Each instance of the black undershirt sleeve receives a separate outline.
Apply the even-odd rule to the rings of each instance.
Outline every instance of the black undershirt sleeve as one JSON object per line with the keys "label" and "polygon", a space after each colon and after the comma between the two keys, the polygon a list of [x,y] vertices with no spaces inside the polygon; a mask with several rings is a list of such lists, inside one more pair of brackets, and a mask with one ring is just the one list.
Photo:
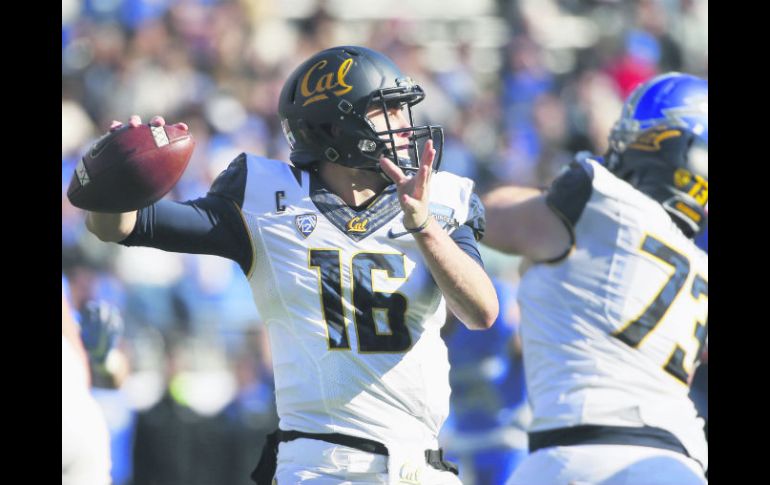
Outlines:
{"label": "black undershirt sleeve", "polygon": [[252,261],[252,247],[239,209],[233,201],[221,196],[211,193],[205,197],[185,202],[175,202],[164,200],[138,211],[137,220],[134,230],[127,238],[119,243],[125,246],[146,246],[168,251],[195,254],[205,254],[221,256],[237,262],[245,273],[249,271]]}
{"label": "black undershirt sleeve", "polygon": [[573,161],[568,167],[553,183],[546,196],[546,203],[569,225],[568,229],[573,230],[584,210],[591,196],[593,188],[593,167],[586,161]]}
{"label": "black undershirt sleeve", "polygon": [[205,254],[221,256],[237,262],[246,275],[250,271],[253,259],[253,251],[248,231],[241,213],[245,195],[245,189],[248,170],[246,153],[241,153],[215,179],[208,194],[204,197],[184,202],[175,202],[164,200],[138,211],[137,220],[134,231],[119,244],[127,246],[146,246],[168,251],[195,254]]}
{"label": "black undershirt sleeve", "polygon": [[464,224],[452,232],[450,236],[460,248],[464,252],[478,263],[483,269],[484,267],[483,262],[479,251],[473,228]]}
{"label": "black undershirt sleeve", "polygon": [[460,248],[473,259],[484,269],[484,265],[478,247],[477,242],[482,239],[485,231],[485,209],[480,199],[477,194],[473,193],[470,198],[469,205],[469,212],[467,220],[451,233],[451,237]]}

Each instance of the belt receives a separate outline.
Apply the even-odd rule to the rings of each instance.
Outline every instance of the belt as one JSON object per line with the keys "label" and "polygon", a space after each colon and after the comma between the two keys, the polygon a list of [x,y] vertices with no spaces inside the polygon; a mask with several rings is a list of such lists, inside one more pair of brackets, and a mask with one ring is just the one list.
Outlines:
{"label": "belt", "polygon": [[[251,479],[258,485],[270,485],[275,474],[277,463],[278,443],[287,442],[300,438],[314,439],[349,447],[362,451],[387,456],[389,455],[387,447],[382,443],[369,439],[336,433],[309,433],[298,431],[285,431],[279,429],[267,436],[258,465],[251,474]],[[458,476],[458,467],[453,463],[446,461],[443,456],[443,449],[436,450],[425,450],[426,463],[436,469],[451,472]]]}
{"label": "belt", "polygon": [[598,425],[581,425],[577,426],[529,433],[529,449],[531,453],[543,448],[559,446],[570,446],[592,444],[632,445],[659,448],[677,452],[689,457],[689,453],[676,436],[664,429],[649,426],[637,427],[606,426]]}

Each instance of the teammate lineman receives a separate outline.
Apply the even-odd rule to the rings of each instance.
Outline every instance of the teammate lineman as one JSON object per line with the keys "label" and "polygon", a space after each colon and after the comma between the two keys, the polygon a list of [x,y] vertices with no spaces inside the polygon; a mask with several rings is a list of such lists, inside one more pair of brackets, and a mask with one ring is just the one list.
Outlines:
{"label": "teammate lineman", "polygon": [[644,83],[630,95],[610,136],[610,149],[606,157],[579,156],[544,194],[532,189],[511,186],[495,189],[483,198],[487,211],[486,243],[505,252],[521,254],[527,259],[519,290],[526,381],[534,415],[529,437],[530,454],[509,480],[508,485],[564,485],[571,483],[642,485],[705,483],[704,472],[708,465],[703,423],[688,396],[688,386],[707,333],[708,256],[692,242],[706,222],[708,197],[708,82],[690,75],[669,72]]}

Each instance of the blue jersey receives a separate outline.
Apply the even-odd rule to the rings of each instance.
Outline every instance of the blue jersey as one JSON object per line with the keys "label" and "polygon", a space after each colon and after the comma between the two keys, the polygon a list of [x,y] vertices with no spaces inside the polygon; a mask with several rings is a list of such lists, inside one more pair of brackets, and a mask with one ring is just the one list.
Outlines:
{"label": "blue jersey", "polygon": [[518,332],[518,310],[515,287],[493,279],[500,306],[498,318],[489,330],[474,333],[455,321],[454,331],[445,337],[449,351],[451,395],[450,414],[445,426],[443,441],[448,459],[459,462],[462,482],[469,485],[502,485],[527,454],[527,437],[524,430],[529,410],[527,403],[522,357],[514,343]]}
{"label": "blue jersey", "polygon": [[516,289],[509,284],[496,280],[495,287],[500,304],[500,311],[497,319],[490,329],[483,332],[471,331],[461,325],[457,325],[454,331],[446,339],[449,348],[451,397],[451,415],[455,429],[459,432],[481,432],[509,424],[512,414],[527,400],[521,356],[514,355],[513,339],[517,333],[518,321],[516,303]]}

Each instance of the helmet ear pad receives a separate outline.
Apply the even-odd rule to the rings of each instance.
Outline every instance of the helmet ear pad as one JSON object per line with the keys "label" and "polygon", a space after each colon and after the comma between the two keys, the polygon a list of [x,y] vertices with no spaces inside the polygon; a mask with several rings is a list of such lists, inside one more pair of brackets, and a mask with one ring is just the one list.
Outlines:
{"label": "helmet ear pad", "polygon": [[638,190],[660,203],[686,235],[691,237],[698,233],[705,225],[707,214],[705,208],[708,198],[707,147],[705,164],[697,158],[703,154],[702,141],[693,132],[659,126],[645,131],[621,153],[612,153],[611,158],[614,162],[613,172],[620,178],[628,182]]}
{"label": "helmet ear pad", "polygon": [[347,115],[344,119],[315,125],[304,119],[297,120],[298,131],[301,135],[310,145],[326,147],[321,158],[311,155],[315,161],[324,161],[336,163],[347,167],[373,170],[378,169],[380,158],[390,151],[387,146],[386,140],[381,140],[362,118],[355,115]]}

